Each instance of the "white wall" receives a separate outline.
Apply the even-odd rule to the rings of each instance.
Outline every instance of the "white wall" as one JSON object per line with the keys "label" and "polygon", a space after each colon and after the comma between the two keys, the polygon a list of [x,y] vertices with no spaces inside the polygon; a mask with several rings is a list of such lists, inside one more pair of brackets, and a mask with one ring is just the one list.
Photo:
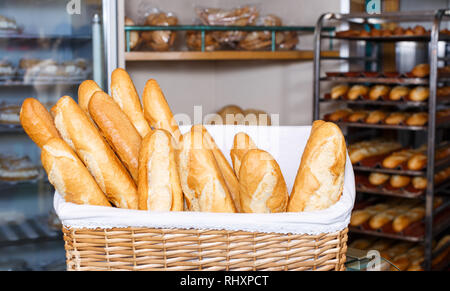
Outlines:
{"label": "white wall", "polygon": [[[280,123],[286,125],[300,125],[309,124],[312,119],[312,79],[313,75],[312,61],[301,62],[283,61],[246,61],[168,62],[127,62],[126,67],[135,82],[138,92],[142,93],[143,88],[147,79],[154,78],[159,82],[174,113],[189,113],[193,119],[193,105],[203,105],[203,114],[213,113],[228,104],[236,104],[244,108],[255,108],[262,109],[270,113],[280,113]],[[311,1],[301,0],[257,0],[246,3],[255,3],[260,9],[261,15],[272,13],[281,17],[286,25],[303,25],[314,26],[319,16],[326,12],[336,12],[340,10],[340,0],[319,0]],[[151,0],[154,6],[163,10],[174,12],[179,18],[181,24],[192,24],[195,18],[194,7],[233,7],[245,4],[245,1],[169,0]],[[151,6],[148,1],[128,0],[125,3],[125,14],[137,21],[142,20],[143,11]],[[300,37],[299,49],[312,49],[312,36]]]}

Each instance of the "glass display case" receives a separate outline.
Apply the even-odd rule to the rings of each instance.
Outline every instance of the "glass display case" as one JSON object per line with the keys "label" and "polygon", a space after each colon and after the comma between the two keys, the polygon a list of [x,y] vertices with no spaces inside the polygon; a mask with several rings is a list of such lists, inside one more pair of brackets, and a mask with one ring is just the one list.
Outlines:
{"label": "glass display case", "polygon": [[[53,187],[49,183],[40,162],[40,150],[25,134],[20,124],[19,117],[20,107],[24,99],[28,97],[36,98],[49,109],[55,104],[58,98],[67,95],[77,100],[78,85],[84,80],[94,78],[93,57],[94,46],[98,51],[99,39],[94,45],[93,34],[103,14],[101,0],[70,1],[46,0],[6,0],[0,2],[0,270],[26,270],[65,269],[65,261],[64,244],[58,220],[53,211]],[[101,79],[97,82],[103,86]]]}

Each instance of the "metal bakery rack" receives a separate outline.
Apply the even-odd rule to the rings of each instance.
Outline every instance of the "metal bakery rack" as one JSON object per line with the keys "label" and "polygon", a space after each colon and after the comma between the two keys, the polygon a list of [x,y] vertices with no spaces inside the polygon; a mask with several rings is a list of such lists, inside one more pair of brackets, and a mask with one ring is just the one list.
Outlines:
{"label": "metal bakery rack", "polygon": [[[321,119],[323,115],[322,108],[326,106],[340,105],[344,104],[348,107],[358,106],[376,108],[385,108],[389,106],[397,108],[414,108],[423,109],[428,112],[428,123],[424,126],[414,127],[403,125],[395,126],[379,124],[337,122],[346,134],[347,142],[356,137],[371,135],[384,135],[386,131],[393,132],[398,136],[408,134],[413,137],[422,133],[421,140],[426,139],[427,147],[426,153],[428,157],[434,157],[439,139],[443,139],[448,132],[449,122],[438,122],[436,115],[437,109],[448,105],[450,98],[436,98],[438,85],[448,85],[450,79],[438,73],[438,64],[447,64],[448,58],[441,56],[445,53],[438,44],[447,43],[450,38],[446,35],[440,32],[442,22],[450,21],[450,10],[398,12],[376,14],[348,14],[328,13],[321,15],[316,24],[314,39],[314,85],[313,92],[314,96],[313,115],[314,120]],[[354,165],[355,173],[371,171],[393,174],[427,176],[427,187],[424,193],[409,193],[394,191],[388,191],[382,188],[371,190],[357,188],[358,196],[371,194],[424,200],[426,212],[425,218],[422,224],[424,228],[423,236],[385,233],[375,230],[349,228],[351,232],[396,239],[423,243],[425,250],[424,270],[432,270],[432,259],[438,255],[432,252],[433,239],[447,230],[450,225],[448,209],[448,202],[444,202],[442,206],[434,209],[433,205],[435,194],[439,195],[448,196],[449,180],[436,186],[433,177],[438,170],[450,166],[450,160],[437,161],[433,158],[428,158],[426,170],[420,171],[407,171],[400,169],[392,169],[388,170],[381,167],[366,167]],[[376,70],[381,74],[380,70],[382,59],[380,52],[381,45],[387,43],[406,42],[428,44],[428,62],[430,66],[430,73],[428,78],[409,78],[405,76],[393,76],[335,73],[322,74],[322,64],[331,60],[338,61],[348,66],[362,60],[366,66]],[[429,99],[423,102],[379,100],[375,101],[367,100],[353,100],[324,98],[323,85],[334,83],[369,84],[413,85],[429,86]],[[325,25],[338,25],[354,27],[373,27],[389,23],[426,23],[431,25],[431,33],[423,35],[397,36],[363,37],[324,33],[322,29]],[[348,50],[348,56],[334,57],[324,57],[321,53],[323,39],[329,39],[340,42],[343,47],[357,44],[366,48],[363,56],[352,56],[352,50]],[[368,71],[363,67],[360,71]]]}

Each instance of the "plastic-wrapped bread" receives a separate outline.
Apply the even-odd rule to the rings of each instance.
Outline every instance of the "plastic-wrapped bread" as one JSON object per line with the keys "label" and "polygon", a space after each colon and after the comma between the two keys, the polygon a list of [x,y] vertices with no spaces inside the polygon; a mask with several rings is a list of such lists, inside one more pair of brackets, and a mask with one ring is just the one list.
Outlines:
{"label": "plastic-wrapped bread", "polygon": [[89,111],[91,117],[106,140],[130,173],[134,181],[137,183],[138,179],[138,157],[142,139],[139,133],[125,114],[111,97],[102,91],[94,93],[89,103]]}
{"label": "plastic-wrapped bread", "polygon": [[236,177],[239,177],[239,171],[241,166],[241,162],[245,154],[251,149],[256,149],[257,147],[256,145],[250,137],[246,133],[240,132],[235,135],[233,142],[233,146],[231,150],[230,151],[230,155]]}
{"label": "plastic-wrapped bread", "polygon": [[150,126],[144,117],[143,110],[140,99],[132,80],[127,72],[124,69],[118,68],[112,72],[111,79],[111,95],[114,100],[119,106],[129,119],[143,139],[151,130]]}
{"label": "plastic-wrapped bread", "polygon": [[331,90],[331,99],[337,99],[345,97],[349,89],[349,86],[346,84],[339,84],[341,85],[334,86]]}
{"label": "plastic-wrapped bread", "polygon": [[232,213],[236,212],[236,208],[233,202],[231,194],[228,188],[212,151],[203,138],[203,132],[193,128],[183,135],[180,141],[177,153],[177,161],[178,171],[182,188],[186,201],[189,210],[193,211],[212,212],[227,212]]}
{"label": "plastic-wrapped bread", "polygon": [[52,109],[55,116],[55,124],[61,136],[67,143],[76,152],[88,169],[110,202],[116,206],[122,208],[137,209],[138,205],[137,192],[136,185],[126,169],[100,134],[98,130],[93,123],[73,99],[68,96],[61,97]]}
{"label": "plastic-wrapped bread", "polygon": [[389,93],[389,99],[395,101],[397,101],[403,98],[404,100],[409,94],[410,90],[408,87],[402,86],[394,86]]}
{"label": "plastic-wrapped bread", "polygon": [[361,85],[353,85],[349,90],[347,94],[347,98],[350,100],[355,100],[359,97],[363,97],[368,94],[369,89],[368,88],[367,86]]}
{"label": "plastic-wrapped bread", "polygon": [[344,137],[338,126],[333,123],[319,120],[313,123],[310,135],[301,158],[300,166],[298,170],[290,197],[287,210],[289,212],[295,212],[325,209],[336,203],[340,199],[343,189],[346,158],[346,145]]}
{"label": "plastic-wrapped bread", "polygon": [[67,202],[79,204],[85,204],[103,206],[111,206],[104,194],[85,166],[69,146],[61,138],[50,138],[42,147],[41,158],[42,164],[47,173],[50,182],[65,200]]}
{"label": "plastic-wrapped bread", "polygon": [[393,229],[397,232],[401,232],[411,224],[414,222],[418,221],[425,217],[425,209],[423,206],[419,206],[409,210],[407,213],[402,214],[398,216],[393,220],[392,225]]}
{"label": "plastic-wrapped bread", "polygon": [[41,148],[49,139],[59,137],[59,134],[54,124],[53,118],[47,110],[37,99],[31,98],[26,98],[22,104],[20,112],[20,121],[22,126],[24,130],[31,139]]}
{"label": "plastic-wrapped bread", "polygon": [[[138,45],[140,41],[139,32],[137,31],[130,31],[129,46],[131,51],[133,49]],[[127,17],[125,17],[125,19],[124,24],[127,26],[135,26],[135,24],[133,20]]]}
{"label": "plastic-wrapped bread", "polygon": [[369,97],[370,100],[377,100],[385,96],[389,93],[390,89],[388,86],[384,85],[376,85],[370,88]]}
{"label": "plastic-wrapped bread", "polygon": [[289,197],[287,187],[279,165],[275,160],[268,152],[258,149],[250,149],[244,156],[241,163],[239,179],[241,204],[242,212],[249,213],[266,213],[285,212]]}
{"label": "plastic-wrapped bread", "polygon": [[139,155],[139,180],[138,184],[139,210],[164,211],[183,211],[184,205],[183,195],[175,158],[175,143],[172,136],[164,130],[157,129],[148,134],[143,140]]}
{"label": "plastic-wrapped bread", "polygon": [[181,136],[181,134],[177,123],[175,119],[163,93],[158,83],[153,79],[149,79],[146,84],[144,88],[143,95],[144,115],[145,117],[153,128],[163,129],[171,133],[177,143]]}

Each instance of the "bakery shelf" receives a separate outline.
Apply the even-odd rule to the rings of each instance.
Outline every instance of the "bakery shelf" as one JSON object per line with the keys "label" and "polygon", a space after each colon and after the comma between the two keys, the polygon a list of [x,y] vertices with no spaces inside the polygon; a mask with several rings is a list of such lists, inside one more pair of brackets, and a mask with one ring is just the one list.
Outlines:
{"label": "bakery shelf", "polygon": [[340,126],[357,127],[364,128],[385,129],[400,130],[421,131],[425,131],[427,130],[427,126],[417,126],[397,125],[376,124],[361,123],[345,122],[334,122]]}
{"label": "bakery shelf", "polygon": [[[309,50],[294,50],[292,51],[214,51],[210,52],[190,51],[180,51],[158,52],[147,51],[137,52],[125,52],[125,61],[204,61],[237,60],[289,60],[294,61],[309,60],[313,60],[313,51]],[[321,54],[324,56],[339,56],[339,51],[325,51]]]}
{"label": "bakery shelf", "polygon": [[[430,35],[410,35],[388,36],[371,37],[348,36],[342,36],[326,34],[322,34],[321,37],[324,38],[340,40],[358,41],[377,42],[399,42],[403,41],[416,42],[429,42],[431,39]],[[438,37],[440,41],[449,41],[450,37],[446,35],[442,34]]]}
{"label": "bakery shelf", "polygon": [[388,233],[375,230],[367,230],[356,227],[349,226],[349,231],[355,233],[363,234],[368,235],[385,238],[387,238],[406,241],[413,242],[423,242],[423,236],[408,236],[400,234],[392,233]]}
{"label": "bakery shelf", "polygon": [[377,166],[373,167],[372,167],[353,165],[353,169],[354,171],[373,172],[377,172],[389,174],[403,175],[416,176],[425,176],[427,172],[423,171],[402,170],[400,169],[390,169]]}
{"label": "bakery shelf", "polygon": [[23,245],[24,244],[48,241],[61,240],[62,238],[61,232],[59,230],[53,229],[49,226],[48,217],[46,216],[41,216],[30,219],[26,219],[22,221],[16,222],[11,222],[0,224],[0,247]]}
{"label": "bakery shelf", "polygon": [[367,100],[361,99],[353,100],[341,99],[321,98],[318,102],[325,103],[342,103],[356,105],[360,104],[361,105],[367,105],[386,106],[390,106],[411,107],[423,107],[428,106],[428,102],[405,101],[399,101],[377,100]]}
{"label": "bakery shelf", "polygon": [[[331,77],[327,75],[326,77],[322,77],[318,80],[323,81],[337,82],[346,83],[360,83],[383,84],[392,84],[415,85],[425,85],[429,84],[429,80],[425,78],[412,78],[400,77],[396,78],[374,77],[351,77],[335,76]],[[449,78],[443,78],[444,81]]]}

